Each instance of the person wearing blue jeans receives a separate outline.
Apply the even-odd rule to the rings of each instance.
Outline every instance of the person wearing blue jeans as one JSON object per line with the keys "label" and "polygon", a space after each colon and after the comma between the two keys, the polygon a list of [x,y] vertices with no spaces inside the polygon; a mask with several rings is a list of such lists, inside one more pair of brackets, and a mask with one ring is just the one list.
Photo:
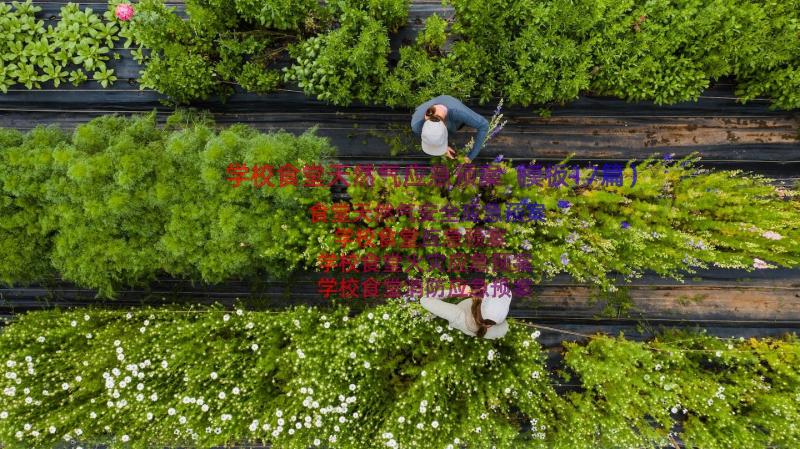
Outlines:
{"label": "person wearing blue jeans", "polygon": [[455,152],[448,144],[448,136],[454,133],[466,125],[476,129],[477,133],[472,150],[464,158],[465,163],[469,163],[476,158],[489,131],[489,121],[479,114],[475,112],[454,97],[447,95],[440,95],[418,106],[412,115],[411,124],[412,131],[421,137],[422,150],[429,155],[436,156],[444,155],[452,160],[455,156]]}

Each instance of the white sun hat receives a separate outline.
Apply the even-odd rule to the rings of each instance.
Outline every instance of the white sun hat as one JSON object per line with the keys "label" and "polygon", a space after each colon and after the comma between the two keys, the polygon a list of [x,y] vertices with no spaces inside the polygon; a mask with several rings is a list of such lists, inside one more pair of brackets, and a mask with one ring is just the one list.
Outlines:
{"label": "white sun hat", "polygon": [[512,298],[511,291],[502,284],[497,282],[486,284],[486,288],[481,306],[481,316],[485,319],[491,320],[498,324],[502,322],[506,319],[509,310],[510,304]]}
{"label": "white sun hat", "polygon": [[448,133],[446,125],[442,121],[437,122],[430,120],[426,120],[422,128],[421,135],[421,143],[423,151],[428,154],[434,156],[440,156],[446,153],[448,146]]}

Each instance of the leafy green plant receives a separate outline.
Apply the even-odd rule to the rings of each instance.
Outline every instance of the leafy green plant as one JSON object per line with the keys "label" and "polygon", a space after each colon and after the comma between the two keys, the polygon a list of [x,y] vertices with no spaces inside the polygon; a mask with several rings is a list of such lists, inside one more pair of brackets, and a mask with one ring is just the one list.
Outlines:
{"label": "leafy green plant", "polygon": [[118,37],[119,28],[111,12],[107,11],[100,16],[90,8],[80,9],[77,3],[68,3],[61,7],[58,21],[55,26],[50,25],[45,28],[44,21],[36,17],[42,8],[33,4],[31,0],[23,2],[0,3],[0,34],[5,37],[0,43],[0,91],[6,93],[10,87],[20,83],[29,89],[41,88],[42,83],[52,81],[56,88],[68,79],[76,86],[88,79],[86,72],[94,72],[94,77],[103,87],[107,87],[116,80],[113,69],[108,69],[105,64],[113,54],[116,59],[119,55],[110,51]]}
{"label": "leafy green plant", "polygon": [[389,40],[385,25],[360,10],[353,9],[348,12],[348,18],[340,27],[326,34],[310,38],[290,48],[290,53],[297,63],[284,69],[286,81],[296,81],[306,94],[316,96],[318,99],[339,105],[349,104],[356,100],[365,103],[372,101],[379,86],[383,85],[388,69]]}
{"label": "leafy green plant", "polygon": [[435,13],[426,18],[424,30],[417,36],[417,42],[431,52],[440,51],[443,49],[447,38],[446,30],[447,26],[447,21],[443,19]]}
{"label": "leafy green plant", "polygon": [[42,280],[57,269],[65,279],[99,290],[101,296],[112,296],[119,285],[137,285],[163,272],[216,282],[238,276],[261,275],[280,277],[308,262],[304,252],[326,230],[308,225],[306,215],[309,204],[330,199],[330,190],[288,187],[273,187],[232,189],[227,172],[229,164],[271,164],[276,168],[285,164],[321,163],[334,153],[327,141],[313,135],[313,131],[297,137],[287,133],[261,134],[241,124],[216,134],[207,118],[181,114],[172,118],[167,130],[157,127],[154,114],[133,118],[105,116],[78,127],[70,138],[55,128],[38,128],[27,135],[4,130],[0,176],[2,214],[7,218],[0,229],[0,245],[11,262],[0,267],[0,281],[10,284]]}
{"label": "leafy green plant", "polygon": [[4,401],[0,409],[0,437],[8,448],[44,448],[67,442],[139,449],[157,445],[211,447],[246,441],[293,449],[316,447],[363,449],[381,446],[409,448],[454,447],[538,448],[667,447],[676,439],[692,449],[793,447],[799,441],[797,393],[800,388],[800,343],[795,336],[770,339],[722,339],[699,333],[668,333],[646,343],[598,335],[583,343],[563,343],[563,369],[548,371],[548,351],[537,339],[541,333],[512,318],[508,333],[500,340],[475,339],[447,328],[417,304],[394,301],[350,317],[346,308],[321,309],[304,307],[272,312],[226,311],[217,306],[177,310],[146,307],[128,311],[87,309],[37,311],[22,315],[0,332],[0,355],[6,375],[0,378]]}

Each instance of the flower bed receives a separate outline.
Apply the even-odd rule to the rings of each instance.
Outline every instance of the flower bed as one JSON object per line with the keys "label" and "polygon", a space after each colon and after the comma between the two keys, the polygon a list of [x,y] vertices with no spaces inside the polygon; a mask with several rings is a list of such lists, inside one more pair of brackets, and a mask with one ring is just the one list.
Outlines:
{"label": "flower bed", "polygon": [[[283,132],[263,134],[241,124],[216,132],[208,119],[177,114],[161,129],[152,114],[136,118],[102,117],[78,127],[71,136],[54,127],[40,127],[26,134],[13,130],[0,131],[0,237],[0,248],[7,262],[0,266],[0,280],[7,284],[41,281],[57,271],[65,279],[112,296],[118,286],[142,284],[162,273],[212,282],[258,275],[281,277],[295,269],[316,265],[322,253],[386,254],[378,248],[361,248],[356,242],[342,247],[334,233],[338,227],[412,229],[417,231],[483,227],[496,227],[508,236],[502,251],[529,254],[534,270],[519,275],[537,282],[563,272],[613,291],[612,272],[632,278],[647,270],[675,278],[698,267],[757,268],[798,265],[800,250],[800,205],[794,191],[772,187],[764,178],[735,171],[711,171],[695,169],[692,161],[650,160],[638,164],[636,185],[631,188],[632,168],[619,166],[615,172],[625,174],[625,185],[602,185],[601,176],[587,186],[531,184],[528,175],[535,165],[512,166],[508,161],[499,160],[487,166],[505,171],[495,184],[461,186],[457,188],[396,186],[392,177],[376,176],[372,186],[349,184],[350,203],[436,205],[509,204],[537,203],[543,221],[463,222],[459,223],[413,222],[402,216],[389,216],[382,222],[312,223],[310,209],[316,204],[333,202],[327,185],[332,179],[334,150],[327,141],[308,132],[298,137]],[[240,163],[271,167],[315,165],[324,178],[320,187],[286,186],[233,188],[231,177]],[[402,252],[422,256],[434,251],[450,257],[457,248],[416,248]],[[457,168],[452,161],[447,181],[455,185]],[[582,185],[595,171],[589,167],[581,179]],[[246,176],[263,181],[253,169]]]}
{"label": "flower bed", "polygon": [[113,448],[144,448],[152,445],[209,447],[241,442],[269,443],[280,448],[445,448],[466,447],[587,449],[618,447],[666,447],[682,440],[688,449],[795,447],[800,441],[798,394],[800,390],[800,344],[794,336],[783,339],[720,339],[700,334],[669,334],[647,343],[597,335],[587,344],[564,344],[562,368],[548,373],[545,351],[537,341],[538,332],[512,319],[508,335],[497,341],[475,339],[446,328],[416,304],[394,302],[348,318],[345,309],[298,308],[279,312],[226,312],[217,308],[178,311],[152,308],[123,311],[82,310],[33,312],[21,316],[0,333],[1,364],[0,440],[6,448],[46,448],[65,440],[107,444]]}
{"label": "flower bed", "polygon": [[736,94],[745,102],[764,95],[772,99],[772,108],[792,109],[800,106],[798,21],[800,10],[795,3],[764,4],[738,0],[663,3],[642,1],[546,0],[531,2],[500,0],[450,0],[456,15],[447,21],[435,14],[428,18],[416,41],[399,46],[399,62],[389,64],[389,34],[407,23],[408,1],[400,0],[337,3],[320,7],[316,2],[261,2],[260,6],[241,0],[222,5],[187,0],[188,20],[182,20],[160,0],[144,0],[136,6],[141,10],[124,34],[141,48],[150,49],[150,57],[137,52],[142,63],[146,62],[141,84],[167,94],[178,103],[232,93],[232,83],[254,92],[270,92],[280,85],[278,56],[284,56],[289,49],[293,60],[282,81],[295,81],[306,94],[341,106],[358,102],[410,107],[444,93],[485,102],[493,96],[505,97],[511,104],[524,105],[568,102],[585,92],[616,96],[630,101],[649,100],[662,105],[697,99],[712,81],[728,75],[737,78]]}

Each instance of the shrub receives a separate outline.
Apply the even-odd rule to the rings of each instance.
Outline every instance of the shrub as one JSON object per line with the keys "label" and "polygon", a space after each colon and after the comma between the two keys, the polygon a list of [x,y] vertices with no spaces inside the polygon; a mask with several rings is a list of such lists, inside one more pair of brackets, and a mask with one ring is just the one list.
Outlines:
{"label": "shrub", "polygon": [[[0,355],[6,374],[0,380],[5,395],[0,417],[0,437],[8,448],[45,448],[65,441],[144,449],[153,445],[213,447],[233,442],[255,441],[289,449],[319,446],[354,449],[381,446],[411,448],[448,447],[463,444],[478,447],[519,448],[667,447],[674,437],[692,448],[791,447],[799,442],[797,394],[800,384],[800,344],[793,335],[783,339],[720,339],[700,334],[667,334],[649,342],[633,342],[620,337],[595,336],[586,344],[564,344],[562,370],[547,372],[547,352],[523,323],[511,319],[508,334],[498,341],[476,339],[448,329],[417,305],[392,302],[349,318],[345,308],[326,310],[303,307],[277,312],[225,312],[217,307],[187,310],[143,308],[127,312],[86,309],[34,312],[23,315],[0,332]],[[566,390],[556,386],[565,383],[575,387]]]}
{"label": "shrub", "polygon": [[119,285],[138,285],[161,273],[188,276],[214,282],[238,276],[267,274],[277,278],[306,263],[305,251],[326,230],[306,225],[307,205],[330,198],[330,190],[292,187],[232,188],[226,173],[229,163],[283,164],[326,163],[333,152],[327,141],[313,135],[313,130],[298,137],[282,132],[263,135],[241,124],[216,134],[207,118],[181,114],[172,117],[166,130],[158,127],[153,114],[136,118],[105,116],[77,128],[71,139],[54,129],[39,128],[27,135],[4,131],[1,179],[3,213],[13,219],[3,222],[0,244],[17,263],[5,265],[0,270],[0,280],[7,283],[39,280],[56,268],[65,279],[99,290],[101,296],[112,296]]}
{"label": "shrub", "polygon": [[387,73],[389,46],[388,34],[385,27],[381,22],[358,10],[351,9],[345,22],[338,28],[323,35],[313,37],[290,48],[290,53],[296,61],[294,65],[285,69],[285,81],[296,81],[306,94],[337,105],[343,105],[358,101],[365,103],[373,101],[378,88],[382,85]]}

